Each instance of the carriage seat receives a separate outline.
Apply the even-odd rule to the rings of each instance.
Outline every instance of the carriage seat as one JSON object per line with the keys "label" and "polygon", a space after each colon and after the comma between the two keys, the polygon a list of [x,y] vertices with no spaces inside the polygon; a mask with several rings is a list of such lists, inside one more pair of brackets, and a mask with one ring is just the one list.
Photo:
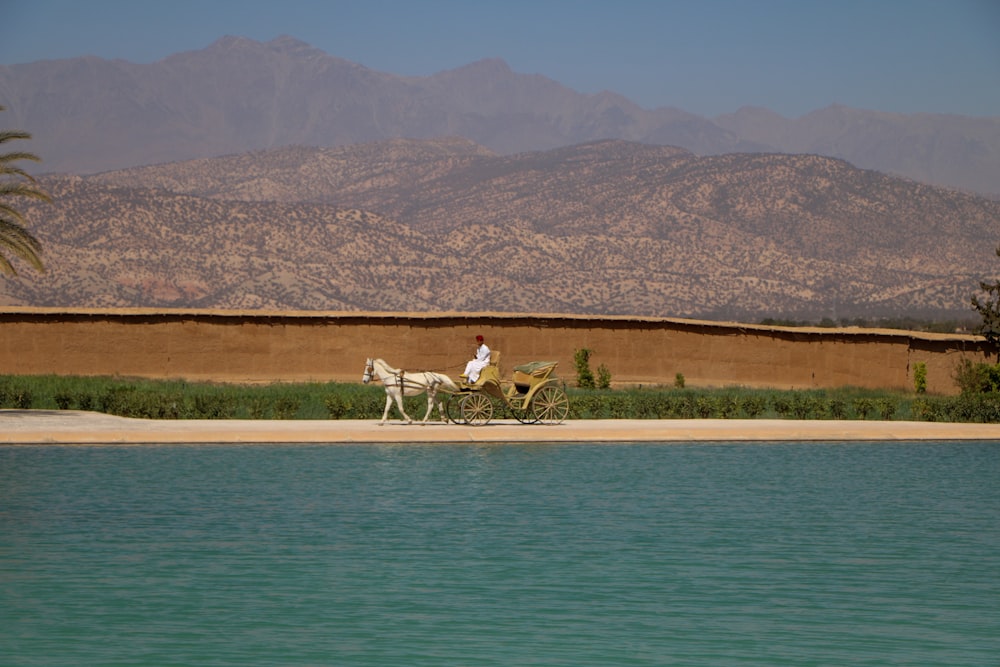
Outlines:
{"label": "carriage seat", "polygon": [[517,394],[526,394],[530,390],[532,386],[548,379],[557,365],[557,362],[551,361],[536,361],[514,367],[513,379],[514,387]]}
{"label": "carriage seat", "polygon": [[491,350],[490,355],[490,360],[488,364],[482,371],[476,385],[481,384],[487,378],[499,383],[501,377],[499,365],[499,362],[501,354],[499,350]]}
{"label": "carriage seat", "polygon": [[[499,361],[501,353],[497,350],[490,350],[490,360],[486,368],[483,369],[477,382],[469,384],[467,376],[463,374],[459,376],[462,381],[463,382],[471,386],[480,385],[483,381],[484,375],[488,374],[491,376],[495,375],[495,378],[498,382],[500,377]],[[488,371],[491,367],[495,370],[491,373]]]}

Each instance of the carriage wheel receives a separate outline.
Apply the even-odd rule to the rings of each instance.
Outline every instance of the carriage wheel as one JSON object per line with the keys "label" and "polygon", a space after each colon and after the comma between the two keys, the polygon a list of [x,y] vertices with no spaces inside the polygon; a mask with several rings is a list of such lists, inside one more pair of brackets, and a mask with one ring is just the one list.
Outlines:
{"label": "carriage wheel", "polygon": [[525,403],[511,401],[508,405],[511,413],[517,421],[523,424],[535,424],[538,420],[537,418],[533,413],[531,404],[523,404]]}
{"label": "carriage wheel", "polygon": [[445,415],[448,420],[456,424],[460,424],[465,423],[462,414],[462,396],[455,394],[449,394],[444,403],[445,411]]}
{"label": "carriage wheel", "polygon": [[479,393],[470,393],[463,398],[461,402],[461,413],[464,423],[475,426],[479,426],[486,425],[492,419],[493,413],[493,403],[489,396]]}
{"label": "carriage wheel", "polygon": [[533,424],[537,422],[537,418],[532,413],[530,409],[517,409],[512,407],[511,412],[517,421],[523,424]]}
{"label": "carriage wheel", "polygon": [[556,386],[550,385],[539,389],[531,401],[530,409],[536,421],[546,424],[561,424],[569,414],[569,399],[564,390]]}

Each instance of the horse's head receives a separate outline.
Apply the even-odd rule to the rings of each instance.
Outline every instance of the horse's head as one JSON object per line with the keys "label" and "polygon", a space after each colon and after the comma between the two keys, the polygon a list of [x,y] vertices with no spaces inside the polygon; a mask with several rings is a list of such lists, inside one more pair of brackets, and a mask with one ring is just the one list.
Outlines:
{"label": "horse's head", "polygon": [[365,384],[369,383],[373,378],[374,374],[374,364],[372,358],[367,358],[362,381]]}

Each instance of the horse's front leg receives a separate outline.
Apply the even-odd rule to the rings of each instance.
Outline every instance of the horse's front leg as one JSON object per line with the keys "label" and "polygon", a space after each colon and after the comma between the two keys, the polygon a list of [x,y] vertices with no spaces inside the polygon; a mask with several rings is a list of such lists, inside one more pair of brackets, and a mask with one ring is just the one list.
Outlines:
{"label": "horse's front leg", "polygon": [[398,391],[400,392],[395,393],[395,398],[399,411],[405,420],[407,424],[412,424],[412,419],[405,411],[403,402],[404,394],[403,390]]}
{"label": "horse's front leg", "polygon": [[388,392],[386,392],[386,401],[384,410],[382,418],[379,424],[380,426],[385,424],[387,420],[388,415],[392,402],[392,395]]}

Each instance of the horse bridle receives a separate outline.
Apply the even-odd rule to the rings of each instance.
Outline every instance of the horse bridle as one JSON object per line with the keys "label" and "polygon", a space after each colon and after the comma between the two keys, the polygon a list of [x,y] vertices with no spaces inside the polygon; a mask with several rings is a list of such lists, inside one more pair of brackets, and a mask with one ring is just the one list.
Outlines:
{"label": "horse bridle", "polygon": [[[375,379],[374,366],[374,361],[369,358],[363,376],[363,384],[367,384]],[[404,376],[405,371],[401,371],[391,373],[396,380],[396,384],[393,386],[398,386],[403,390],[405,387],[406,380]],[[412,386],[420,386],[419,383],[415,383],[410,381]]]}

